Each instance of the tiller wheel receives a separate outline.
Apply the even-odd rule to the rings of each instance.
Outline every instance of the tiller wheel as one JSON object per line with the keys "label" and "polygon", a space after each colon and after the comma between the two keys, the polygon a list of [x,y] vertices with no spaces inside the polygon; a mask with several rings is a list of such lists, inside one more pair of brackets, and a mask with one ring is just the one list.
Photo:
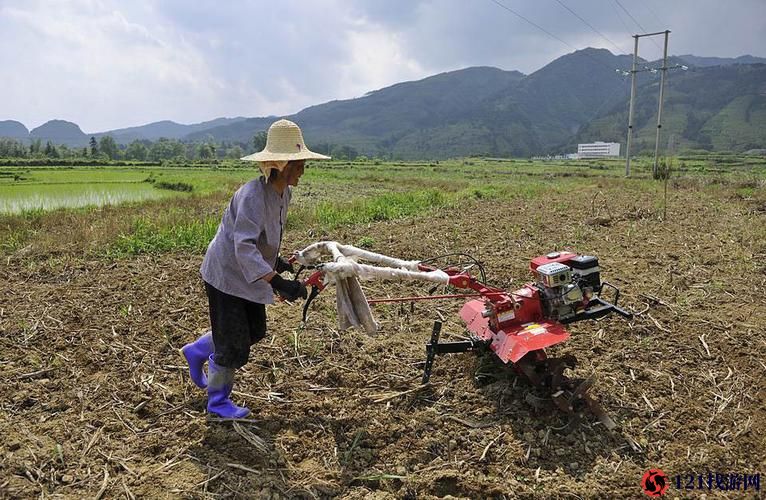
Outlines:
{"label": "tiller wheel", "polygon": [[530,383],[539,390],[548,394],[548,398],[541,398],[529,393],[526,398],[527,402],[538,408],[554,407],[565,413],[571,417],[569,427],[573,427],[580,422],[587,412],[593,414],[609,432],[619,426],[607,415],[603,409],[587,392],[593,385],[596,379],[593,375],[583,380],[576,380],[570,379],[563,373],[567,369],[574,369],[577,360],[573,355],[568,355],[558,358],[547,358],[543,351],[533,351],[523,357],[514,366]]}

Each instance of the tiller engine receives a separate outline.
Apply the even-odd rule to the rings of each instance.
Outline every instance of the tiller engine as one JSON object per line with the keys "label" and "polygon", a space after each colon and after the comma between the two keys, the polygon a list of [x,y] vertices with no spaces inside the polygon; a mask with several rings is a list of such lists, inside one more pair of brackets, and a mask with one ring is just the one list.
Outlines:
{"label": "tiller engine", "polygon": [[[593,376],[578,383],[566,377],[563,371],[574,368],[576,361],[572,355],[549,359],[544,350],[565,341],[571,336],[564,325],[583,320],[598,319],[614,312],[626,318],[632,318],[632,313],[618,307],[619,288],[601,280],[598,259],[593,256],[580,255],[570,252],[555,252],[532,259],[529,267],[535,279],[513,292],[491,286],[471,275],[469,269],[453,266],[438,268],[431,264],[439,258],[423,261],[405,261],[332,242],[320,242],[296,253],[294,259],[302,265],[296,276],[306,267],[318,269],[305,283],[312,286],[312,291],[304,307],[304,322],[310,301],[330,282],[338,284],[338,308],[341,328],[353,323],[368,330],[376,328],[367,305],[383,302],[411,302],[424,299],[471,298],[459,311],[468,331],[468,340],[440,342],[442,322],[436,320],[426,350],[426,358],[422,380],[425,385],[430,379],[435,357],[441,354],[486,350],[493,352],[502,363],[509,364],[533,385],[549,393],[549,398],[539,398],[529,393],[527,401],[537,407],[550,403],[578,420],[587,408],[610,431],[618,426],[587,393],[594,381]],[[391,299],[366,300],[355,277],[370,278],[424,280],[472,291],[472,293]],[[321,253],[331,254],[333,261],[321,263]],[[611,290],[611,303],[603,298],[606,289]],[[476,260],[468,256],[480,269],[483,278],[484,270]],[[384,267],[358,263],[367,260]]]}

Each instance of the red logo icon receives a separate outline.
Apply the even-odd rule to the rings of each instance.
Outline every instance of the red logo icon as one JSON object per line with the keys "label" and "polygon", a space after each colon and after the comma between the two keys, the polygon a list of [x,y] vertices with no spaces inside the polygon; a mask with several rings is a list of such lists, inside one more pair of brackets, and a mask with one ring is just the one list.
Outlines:
{"label": "red logo icon", "polygon": [[645,494],[651,497],[659,497],[665,494],[669,486],[669,480],[667,475],[660,469],[650,469],[642,476],[641,485]]}

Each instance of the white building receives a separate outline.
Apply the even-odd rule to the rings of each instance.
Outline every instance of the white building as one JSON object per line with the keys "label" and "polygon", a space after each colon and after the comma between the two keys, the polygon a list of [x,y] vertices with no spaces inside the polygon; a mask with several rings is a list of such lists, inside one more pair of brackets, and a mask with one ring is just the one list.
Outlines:
{"label": "white building", "polygon": [[598,141],[592,143],[578,144],[578,158],[620,157],[620,143],[609,143]]}

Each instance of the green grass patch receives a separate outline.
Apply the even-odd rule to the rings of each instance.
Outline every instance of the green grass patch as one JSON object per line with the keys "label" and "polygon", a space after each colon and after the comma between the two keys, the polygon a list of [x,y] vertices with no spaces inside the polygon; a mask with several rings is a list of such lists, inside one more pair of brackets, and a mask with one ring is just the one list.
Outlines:
{"label": "green grass patch", "polygon": [[[453,207],[465,202],[533,195],[543,189],[543,184],[519,186],[488,185],[449,192],[436,189],[427,189],[362,197],[340,203],[324,200],[312,205],[297,207],[289,213],[288,224],[290,229],[312,227],[331,229],[341,226],[399,219],[427,212],[436,208]],[[214,215],[201,220],[185,220],[182,213],[171,212],[156,220],[142,216],[135,219],[129,232],[121,234],[107,252],[111,256],[135,255],[173,251],[189,251],[202,254],[216,233],[220,218]],[[374,245],[373,239],[360,242],[360,246],[369,247]]]}
{"label": "green grass patch", "polygon": [[451,202],[453,197],[448,193],[430,189],[410,192],[384,194],[365,199],[365,198],[355,200],[349,203],[338,204],[331,201],[320,201],[314,208],[314,217],[319,225],[327,227],[336,227],[341,225],[363,223],[396,219],[418,213],[430,208],[445,206]]}
{"label": "green grass patch", "polygon": [[219,222],[218,218],[184,222],[173,224],[159,224],[143,217],[135,219],[131,233],[119,235],[116,242],[107,250],[107,254],[112,257],[156,253],[181,250],[199,253],[204,252],[210,242],[215,235]]}
{"label": "green grass patch", "polygon": [[28,238],[28,232],[23,230],[15,230],[6,234],[2,240],[0,240],[0,249],[4,252],[11,253],[23,247]]}
{"label": "green grass patch", "polygon": [[[214,235],[227,200],[238,187],[261,174],[253,165],[208,167],[180,166],[100,167],[0,167],[0,213],[0,237],[0,253],[11,253],[28,245],[32,252],[74,248],[120,256],[173,251],[203,252]],[[624,179],[624,159],[561,161],[484,159],[480,158],[417,163],[372,161],[364,162],[311,162],[300,185],[293,191],[293,201],[288,218],[288,230],[331,230],[337,227],[429,215],[437,210],[459,210],[468,205],[539,197],[585,189],[630,196],[662,198],[663,183],[651,180],[651,158],[641,157],[633,160],[631,179]],[[762,158],[704,155],[679,157],[671,174],[671,189],[698,189],[715,199],[736,197],[749,200],[760,211],[765,171]],[[375,240],[358,241],[359,246],[375,247]],[[746,166],[733,166],[732,157]]]}
{"label": "green grass patch", "polygon": [[356,241],[355,246],[360,247],[358,248],[370,249],[374,247],[375,243],[375,239],[369,236],[363,236]]}
{"label": "green grass patch", "polygon": [[542,182],[527,182],[511,185],[497,185],[491,184],[470,187],[453,191],[432,188],[412,191],[388,193],[355,199],[345,202],[338,202],[323,200],[310,207],[300,207],[290,213],[288,223],[289,229],[310,226],[319,226],[325,229],[332,229],[344,225],[358,224],[399,219],[423,213],[436,208],[455,207],[468,201],[481,200],[487,201],[492,200],[533,197],[547,188]]}

